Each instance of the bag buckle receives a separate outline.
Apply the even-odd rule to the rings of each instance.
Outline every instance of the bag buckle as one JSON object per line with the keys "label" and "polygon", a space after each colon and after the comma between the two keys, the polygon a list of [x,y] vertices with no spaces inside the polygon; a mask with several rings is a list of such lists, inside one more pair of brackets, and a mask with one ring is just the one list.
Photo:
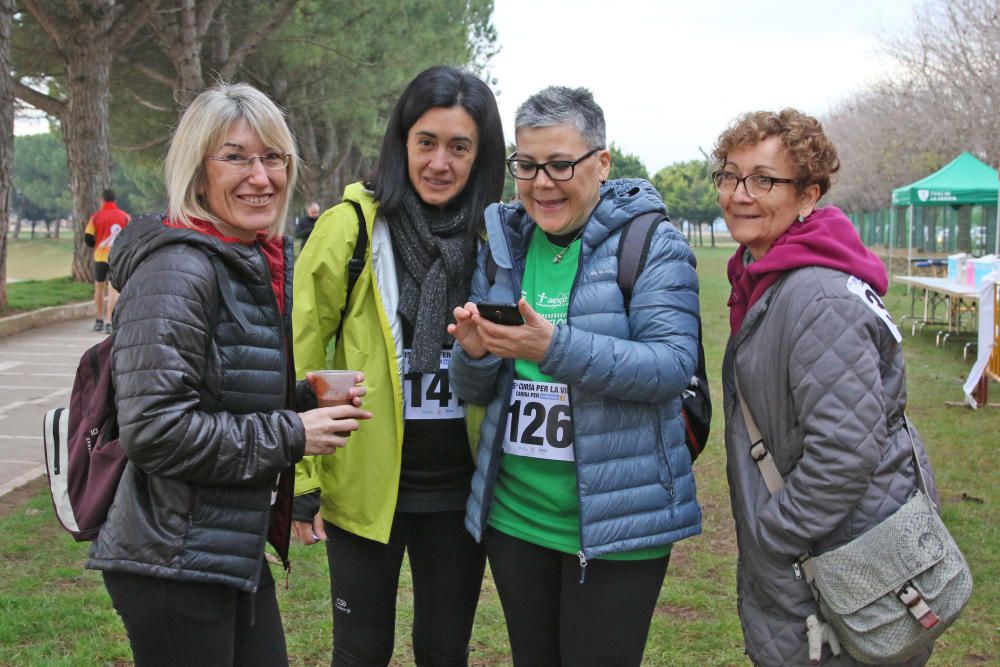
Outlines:
{"label": "bag buckle", "polygon": [[940,619],[927,604],[920,593],[910,580],[896,592],[898,598],[924,629],[930,629],[937,625]]}
{"label": "bag buckle", "polygon": [[758,440],[750,446],[750,455],[754,462],[759,462],[765,458],[768,453],[766,448],[763,443],[763,440]]}

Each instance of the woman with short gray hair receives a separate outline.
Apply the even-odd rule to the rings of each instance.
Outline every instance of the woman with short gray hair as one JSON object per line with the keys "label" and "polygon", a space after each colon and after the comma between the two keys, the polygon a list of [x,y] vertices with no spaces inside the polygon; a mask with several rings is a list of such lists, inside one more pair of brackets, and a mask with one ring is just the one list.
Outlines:
{"label": "woman with short gray hair", "polygon": [[[655,189],[643,179],[607,181],[610,165],[603,112],[586,88],[549,87],[526,100],[516,115],[516,152],[506,161],[521,196],[518,205],[492,205],[485,214],[490,247],[481,252],[469,302],[454,311],[456,323],[448,328],[456,338],[450,369],[451,386],[469,403],[487,405],[465,524],[485,546],[506,619],[516,667],[639,665],[673,543],[700,532],[700,514],[680,410],[681,395],[694,371],[698,347],[698,283],[692,250],[672,224],[654,225],[645,264],[634,285],[629,306],[617,282],[619,245],[634,217],[649,213],[664,219],[665,208]],[[499,323],[497,315],[521,319],[522,324]]]}

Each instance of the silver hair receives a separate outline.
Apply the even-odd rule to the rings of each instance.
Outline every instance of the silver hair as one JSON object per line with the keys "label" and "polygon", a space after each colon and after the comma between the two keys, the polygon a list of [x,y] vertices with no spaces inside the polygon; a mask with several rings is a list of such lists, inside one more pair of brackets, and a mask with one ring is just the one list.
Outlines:
{"label": "silver hair", "polygon": [[603,110],[595,101],[589,89],[581,87],[549,86],[528,98],[517,110],[515,121],[515,131],[524,128],[548,127],[568,123],[577,129],[589,148],[606,148],[606,128]]}

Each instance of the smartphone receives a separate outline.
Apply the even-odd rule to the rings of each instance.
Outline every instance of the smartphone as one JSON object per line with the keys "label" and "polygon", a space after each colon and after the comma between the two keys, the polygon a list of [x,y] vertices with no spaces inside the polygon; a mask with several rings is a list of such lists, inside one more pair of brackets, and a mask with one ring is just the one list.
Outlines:
{"label": "smartphone", "polygon": [[523,318],[516,304],[512,303],[488,302],[484,302],[476,304],[480,314],[483,318],[495,323],[503,325],[524,325]]}

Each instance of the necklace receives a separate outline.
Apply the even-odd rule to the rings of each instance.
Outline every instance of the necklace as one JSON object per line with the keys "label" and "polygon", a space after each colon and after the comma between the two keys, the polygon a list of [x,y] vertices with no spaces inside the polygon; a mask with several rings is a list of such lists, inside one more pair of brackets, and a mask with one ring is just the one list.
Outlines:
{"label": "necklace", "polygon": [[575,242],[581,237],[586,225],[583,225],[580,229],[570,242],[557,253],[555,255],[552,261],[554,264],[558,264],[562,261],[563,257],[572,245]]}

